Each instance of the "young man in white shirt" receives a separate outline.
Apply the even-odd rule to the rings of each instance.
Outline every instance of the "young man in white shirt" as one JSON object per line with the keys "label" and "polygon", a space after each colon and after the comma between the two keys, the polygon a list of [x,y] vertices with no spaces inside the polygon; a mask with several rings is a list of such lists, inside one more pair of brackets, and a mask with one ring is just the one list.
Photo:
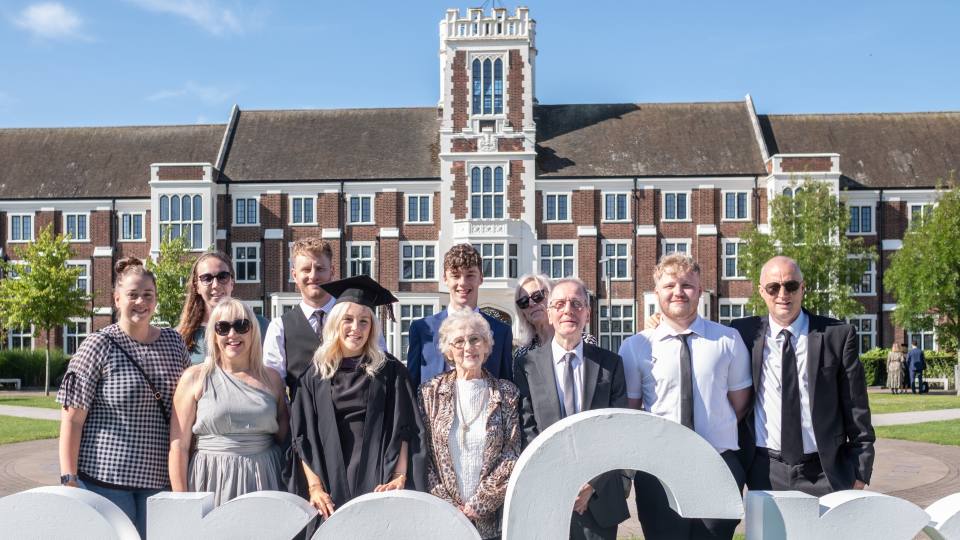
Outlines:
{"label": "young man in white shirt", "polygon": [[[735,330],[702,318],[697,311],[702,290],[699,264],[686,254],[673,254],[663,258],[655,269],[656,294],[662,315],[659,326],[626,339],[619,350],[624,363],[629,404],[693,429],[716,449],[729,467],[741,491],[745,481],[745,473],[738,455],[738,420],[748,412],[752,388],[751,366],[747,350],[740,336]],[[646,539],[732,538],[739,520],[683,519],[670,508],[663,487],[654,476],[638,471],[635,478],[638,515]]]}

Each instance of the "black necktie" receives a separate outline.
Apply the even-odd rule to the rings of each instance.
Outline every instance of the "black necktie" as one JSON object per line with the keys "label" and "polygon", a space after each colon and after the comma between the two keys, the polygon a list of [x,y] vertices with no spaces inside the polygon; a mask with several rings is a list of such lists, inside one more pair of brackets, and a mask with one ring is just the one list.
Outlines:
{"label": "black necktie", "polygon": [[693,392],[693,374],[691,354],[688,339],[691,334],[682,334],[677,336],[681,342],[680,367],[680,376],[681,380],[680,388],[681,392],[680,413],[681,424],[686,427],[692,430],[694,429]]}
{"label": "black necktie", "polygon": [[783,340],[781,359],[782,363],[782,377],[781,446],[781,455],[786,462],[791,465],[800,463],[803,453],[803,445],[801,425],[801,402],[799,388],[796,352],[792,342],[792,334],[785,328],[781,333]]}
{"label": "black necktie", "polygon": [[563,399],[564,417],[576,414],[574,379],[574,371],[572,361],[576,357],[575,353],[569,352],[562,357],[561,361],[564,365],[565,371],[565,378],[562,385],[563,391]]}
{"label": "black necktie", "polygon": [[322,344],[323,336],[322,338],[324,318],[325,312],[321,309],[319,309],[314,312],[314,315],[313,315],[317,322],[317,325],[315,330],[318,337]]}

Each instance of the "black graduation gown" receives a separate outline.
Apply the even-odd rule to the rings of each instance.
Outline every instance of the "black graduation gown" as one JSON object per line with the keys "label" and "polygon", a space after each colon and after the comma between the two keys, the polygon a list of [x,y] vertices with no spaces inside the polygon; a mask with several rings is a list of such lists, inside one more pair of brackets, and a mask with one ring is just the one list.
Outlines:
{"label": "black graduation gown", "polygon": [[426,492],[426,454],[423,442],[424,430],[406,367],[390,355],[383,368],[370,380],[360,456],[359,472],[355,489],[348,485],[347,476],[331,389],[331,380],[320,378],[313,366],[301,376],[298,391],[291,407],[291,448],[286,470],[288,490],[309,500],[308,486],[300,462],[304,463],[321,478],[337,509],[356,496],[372,492],[377,485],[387,483],[396,466],[402,442],[408,442],[408,460],[406,488]]}

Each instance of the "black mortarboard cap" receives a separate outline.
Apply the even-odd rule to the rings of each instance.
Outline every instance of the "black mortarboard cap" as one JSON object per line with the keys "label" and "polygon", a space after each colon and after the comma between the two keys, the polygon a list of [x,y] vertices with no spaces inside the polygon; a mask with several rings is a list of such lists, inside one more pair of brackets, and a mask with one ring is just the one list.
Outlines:
{"label": "black mortarboard cap", "polygon": [[367,306],[374,310],[378,306],[390,304],[399,301],[391,292],[367,275],[359,275],[326,283],[320,286],[326,291],[337,299],[335,303],[351,302]]}

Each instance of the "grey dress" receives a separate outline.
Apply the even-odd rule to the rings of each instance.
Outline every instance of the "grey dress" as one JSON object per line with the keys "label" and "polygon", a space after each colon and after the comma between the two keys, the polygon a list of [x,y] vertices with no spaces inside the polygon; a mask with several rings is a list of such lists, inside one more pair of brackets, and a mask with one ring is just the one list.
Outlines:
{"label": "grey dress", "polygon": [[191,491],[215,493],[215,506],[246,493],[264,490],[286,491],[282,479],[282,453],[273,436],[278,430],[276,397],[270,392],[250,385],[230,375],[218,366],[204,382],[204,391],[197,405],[196,420],[192,430],[196,438],[196,451],[190,460],[188,472],[188,486]]}

